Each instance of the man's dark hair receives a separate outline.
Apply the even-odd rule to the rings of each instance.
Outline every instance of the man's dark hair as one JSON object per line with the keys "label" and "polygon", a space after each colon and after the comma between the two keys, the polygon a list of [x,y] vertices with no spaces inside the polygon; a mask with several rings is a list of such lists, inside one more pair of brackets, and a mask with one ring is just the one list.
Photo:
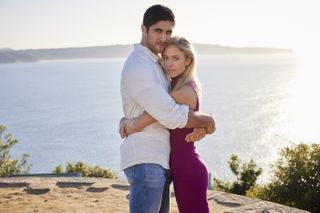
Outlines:
{"label": "man's dark hair", "polygon": [[149,31],[149,27],[153,25],[159,21],[171,21],[174,27],[175,23],[175,17],[171,9],[165,6],[158,4],[150,7],[145,11],[143,19],[143,24]]}

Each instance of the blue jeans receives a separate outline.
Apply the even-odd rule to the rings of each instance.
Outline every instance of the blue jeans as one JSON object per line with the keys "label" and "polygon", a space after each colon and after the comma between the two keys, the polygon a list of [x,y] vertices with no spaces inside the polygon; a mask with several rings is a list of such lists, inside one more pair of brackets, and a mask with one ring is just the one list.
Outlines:
{"label": "blue jeans", "polygon": [[170,204],[170,187],[171,179],[170,172],[159,165],[155,164],[146,163],[142,164],[135,165],[124,170],[126,176],[130,185],[129,200],[130,213],[168,213]]}

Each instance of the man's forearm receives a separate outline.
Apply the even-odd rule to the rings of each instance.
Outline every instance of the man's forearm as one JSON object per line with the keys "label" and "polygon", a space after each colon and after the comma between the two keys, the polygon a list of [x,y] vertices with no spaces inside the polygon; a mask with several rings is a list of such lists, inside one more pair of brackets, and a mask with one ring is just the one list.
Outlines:
{"label": "man's forearm", "polygon": [[189,110],[188,119],[188,121],[185,127],[186,128],[205,128],[207,129],[207,133],[210,134],[214,132],[215,130],[215,122],[212,116]]}

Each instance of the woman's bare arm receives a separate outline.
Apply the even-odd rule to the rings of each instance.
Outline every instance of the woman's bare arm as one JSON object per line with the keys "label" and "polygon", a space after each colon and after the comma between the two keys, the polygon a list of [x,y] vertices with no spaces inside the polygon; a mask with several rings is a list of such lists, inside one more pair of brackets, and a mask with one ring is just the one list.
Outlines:
{"label": "woman's bare arm", "polygon": [[131,119],[127,119],[123,122],[126,122],[124,126],[124,131],[128,134],[132,134],[140,131],[146,127],[147,126],[151,124],[156,122],[156,120],[149,114],[145,111],[141,114],[141,115],[135,118]]}

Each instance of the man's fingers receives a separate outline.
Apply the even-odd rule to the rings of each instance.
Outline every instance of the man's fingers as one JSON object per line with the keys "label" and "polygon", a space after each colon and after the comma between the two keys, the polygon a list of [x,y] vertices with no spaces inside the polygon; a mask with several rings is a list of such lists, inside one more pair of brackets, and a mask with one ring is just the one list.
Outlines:
{"label": "man's fingers", "polygon": [[208,126],[206,130],[207,135],[208,134],[210,134],[214,133],[216,129],[215,122],[213,115],[209,115],[211,116],[211,125]]}

